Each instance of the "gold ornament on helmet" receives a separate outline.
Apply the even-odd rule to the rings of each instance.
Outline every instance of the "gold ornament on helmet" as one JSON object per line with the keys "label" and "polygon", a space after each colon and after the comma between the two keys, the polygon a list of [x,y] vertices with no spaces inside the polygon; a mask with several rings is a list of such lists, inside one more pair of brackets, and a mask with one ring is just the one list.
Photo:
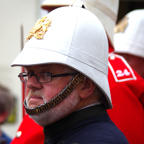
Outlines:
{"label": "gold ornament on helmet", "polygon": [[124,32],[124,31],[126,28],[128,24],[128,20],[127,22],[128,18],[129,17],[124,17],[123,19],[119,21],[117,25],[115,26],[114,31],[115,33]]}
{"label": "gold ornament on helmet", "polygon": [[41,19],[40,19],[37,21],[32,29],[26,39],[27,40],[25,41],[30,40],[34,35],[36,39],[42,39],[44,34],[45,34],[48,29],[48,28],[50,25],[52,21],[51,19],[47,19],[47,16],[45,16]]}

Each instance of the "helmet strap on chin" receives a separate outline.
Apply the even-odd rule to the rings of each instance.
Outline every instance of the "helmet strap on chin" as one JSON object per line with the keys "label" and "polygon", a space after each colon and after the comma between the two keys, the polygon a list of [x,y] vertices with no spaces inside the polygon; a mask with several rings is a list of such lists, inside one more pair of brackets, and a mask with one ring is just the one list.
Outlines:
{"label": "helmet strap on chin", "polygon": [[26,100],[24,102],[24,106],[27,114],[32,115],[36,115],[48,110],[57,105],[67,97],[80,82],[83,82],[81,81],[85,78],[84,77],[82,74],[78,73],[69,83],[59,94],[49,101],[48,102],[33,108],[29,108],[27,105]]}

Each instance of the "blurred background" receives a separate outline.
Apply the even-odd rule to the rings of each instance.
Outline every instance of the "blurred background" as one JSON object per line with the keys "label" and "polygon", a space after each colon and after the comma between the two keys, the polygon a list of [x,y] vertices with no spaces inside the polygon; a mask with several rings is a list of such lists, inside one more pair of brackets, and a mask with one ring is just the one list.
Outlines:
{"label": "blurred background", "polygon": [[[47,11],[41,9],[41,4],[42,4],[44,0],[0,0],[0,83],[8,87],[11,91],[12,92],[15,99],[15,108],[11,114],[7,122],[3,125],[2,126],[3,131],[5,131],[12,139],[16,134],[16,132],[21,121],[23,117],[23,113],[22,109],[23,105],[23,91],[22,84],[17,76],[23,70],[19,67],[15,67],[13,68],[10,66],[12,62],[21,50],[24,44],[24,42],[29,32],[33,27],[36,21],[46,14],[47,14]],[[119,6],[119,10],[117,22],[126,14],[131,11],[135,9],[139,9],[144,8],[144,0],[120,0]]]}

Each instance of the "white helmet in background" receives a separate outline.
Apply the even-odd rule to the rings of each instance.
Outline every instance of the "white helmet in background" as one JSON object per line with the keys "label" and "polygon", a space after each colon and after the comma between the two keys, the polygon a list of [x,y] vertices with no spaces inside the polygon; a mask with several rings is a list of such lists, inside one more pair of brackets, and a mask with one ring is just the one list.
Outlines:
{"label": "white helmet in background", "polygon": [[47,10],[48,10],[49,7],[61,7],[68,6],[72,4],[78,0],[46,0],[42,3],[41,8]]}
{"label": "white helmet in background", "polygon": [[48,8],[53,7],[53,8],[55,7],[68,6],[76,2],[79,2],[84,4],[89,11],[90,11],[97,16],[103,25],[107,33],[109,39],[112,45],[114,45],[114,28],[116,23],[118,10],[119,6],[119,0],[45,0],[41,6],[43,9],[48,10]]}
{"label": "white helmet in background", "polygon": [[[101,90],[104,94],[106,99],[106,108],[110,108],[112,107],[109,87],[107,75],[108,75],[108,42],[106,34],[104,29],[101,23],[95,15],[89,11],[85,9],[76,7],[61,7],[50,12],[47,16],[42,18],[41,20],[37,22],[27,38],[27,41],[22,51],[16,58],[12,64],[12,66],[27,66],[45,64],[54,64],[52,63],[62,64],[70,67],[78,71],[83,74],[94,82]],[[44,30],[49,29],[46,31]]]}
{"label": "white helmet in background", "polygon": [[134,10],[128,13],[118,24],[115,28],[114,43],[115,48],[115,52],[120,53],[125,53],[130,54],[144,58],[144,9],[140,9],[138,10]]}

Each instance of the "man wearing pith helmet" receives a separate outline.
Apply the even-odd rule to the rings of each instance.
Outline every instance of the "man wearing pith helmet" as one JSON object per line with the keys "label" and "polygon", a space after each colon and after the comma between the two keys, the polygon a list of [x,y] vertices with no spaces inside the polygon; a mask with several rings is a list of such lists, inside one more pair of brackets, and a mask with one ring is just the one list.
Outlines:
{"label": "man wearing pith helmet", "polygon": [[[144,143],[143,134],[144,136],[144,117],[143,113],[144,111],[143,107],[144,103],[144,83],[142,79],[131,67],[122,56],[111,53],[108,58],[109,62],[108,73],[108,77],[110,88],[113,106],[113,108],[107,111],[111,119],[116,125],[124,134],[128,140],[130,144],[140,143]],[[117,17],[118,7],[119,1],[117,0],[99,0],[101,1],[95,0],[76,0],[75,2],[79,2],[83,3],[89,11],[90,11],[97,16],[102,23],[107,33],[109,44],[109,52],[114,51],[114,42],[113,38],[114,34],[114,29]],[[58,5],[61,6],[60,2],[64,3],[64,0],[47,0],[42,4],[42,8],[47,10],[49,11],[51,7],[53,8]],[[121,48],[126,50],[125,46],[124,48],[120,47],[126,40],[126,37],[122,42],[123,36],[120,37],[122,38],[117,38],[118,44],[117,42],[117,46]],[[65,4],[74,2],[74,1],[75,0],[68,1],[65,1]],[[132,28],[134,29],[130,31],[135,31],[136,29]],[[129,25],[130,27],[130,24],[128,24],[127,29]],[[126,28],[124,34],[127,30]]]}
{"label": "man wearing pith helmet", "polygon": [[143,39],[144,35],[144,31],[143,27],[144,23],[144,9],[136,9],[138,10],[134,10],[125,15],[125,17],[116,25],[115,30],[114,45],[115,43],[115,52],[125,57],[125,58],[130,65],[143,79],[144,77],[144,41]]}
{"label": "man wearing pith helmet", "polygon": [[[113,105],[113,109],[108,110],[108,114],[109,114],[111,119],[125,135],[128,140],[131,144],[140,143],[144,143],[143,136],[144,132],[143,125],[144,116],[143,115],[143,107],[142,107],[144,95],[144,84],[141,77],[133,70],[125,60],[124,58],[119,55],[113,54],[109,54],[109,62],[108,77],[112,99]],[[50,11],[50,8],[54,8],[56,6],[61,6],[63,5],[65,1],[65,5],[69,3],[74,4],[74,2],[80,2],[84,4],[88,10],[95,14],[99,19],[102,23],[107,33],[109,44],[109,52],[112,52],[114,49],[114,42],[113,38],[114,34],[114,29],[117,17],[119,1],[117,0],[100,0],[102,1],[94,0],[72,0],[68,1],[62,0],[47,0],[42,4],[42,8],[47,10]],[[122,75],[119,76],[117,72],[122,72]],[[120,43],[124,43],[119,38]],[[131,128],[131,132],[129,131]],[[132,124],[135,123],[135,125]]]}
{"label": "man wearing pith helmet", "polygon": [[35,122],[44,127],[45,143],[61,143],[65,144],[74,143],[84,144],[100,142],[107,143],[128,143],[124,135],[114,124],[110,119],[105,109],[111,109],[112,107],[107,76],[108,67],[107,66],[108,61],[107,57],[108,51],[108,44],[105,31],[102,25],[95,15],[85,9],[74,7],[63,7],[54,10],[37,22],[34,27],[30,32],[27,38],[27,41],[22,52],[17,57],[12,64],[12,66],[21,66],[25,67],[26,71],[25,73],[20,73],[19,77],[22,82],[26,83],[26,92],[25,105],[26,111]]}

